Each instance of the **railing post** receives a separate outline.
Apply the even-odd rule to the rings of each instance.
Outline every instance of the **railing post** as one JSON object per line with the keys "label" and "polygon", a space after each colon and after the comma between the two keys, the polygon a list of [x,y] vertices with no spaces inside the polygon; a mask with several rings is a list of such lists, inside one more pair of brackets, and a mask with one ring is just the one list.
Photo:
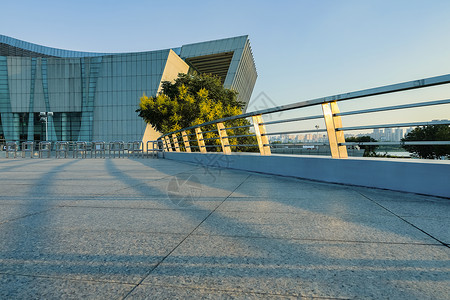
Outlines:
{"label": "railing post", "polygon": [[231,154],[231,147],[229,147],[229,142],[227,133],[223,123],[221,122],[219,123],[217,123],[218,134],[219,136],[222,148],[222,152],[225,154]]}
{"label": "railing post", "polygon": [[165,140],[167,147],[167,148],[169,152],[173,152],[172,146],[169,136],[165,136]]}
{"label": "railing post", "polygon": [[155,144],[153,142],[155,141],[147,141],[146,145],[147,153],[147,157],[148,155],[148,150],[149,152],[148,144],[151,143],[152,143],[152,150]]}
{"label": "railing post", "polygon": [[187,131],[183,131],[181,132],[185,148],[186,152],[191,152],[190,144],[189,142],[189,138],[186,132]]}
{"label": "railing post", "polygon": [[196,136],[198,143],[199,148],[201,153],[205,153],[207,152],[204,141],[202,132],[200,128],[201,127],[196,127],[195,130]]}
{"label": "railing post", "polygon": [[175,149],[176,152],[180,152],[180,150],[178,140],[176,134],[174,134],[176,133],[172,134],[172,138],[174,143]]}
{"label": "railing post", "polygon": [[344,131],[338,129],[343,127],[342,124],[342,120],[340,116],[336,116],[336,114],[340,113],[340,111],[336,101],[332,101],[334,102],[331,102],[331,108],[333,115],[333,119],[338,146],[340,158],[348,158],[347,150],[346,146],[341,144],[345,143]]}
{"label": "railing post", "polygon": [[336,101],[334,101],[330,103],[323,103],[322,108],[328,136],[330,147],[331,154],[332,158],[348,158],[347,150],[345,145],[339,145],[339,143],[345,143],[344,132],[335,129],[342,127],[342,121],[340,116],[335,116],[335,114],[339,113],[339,109]]}
{"label": "railing post", "polygon": [[168,147],[167,147],[165,138],[162,138],[161,141],[163,148],[163,150],[164,152],[168,151]]}
{"label": "railing post", "polygon": [[271,152],[268,139],[266,135],[266,130],[264,125],[262,125],[263,122],[262,115],[255,115],[257,116],[252,116],[252,117],[255,133],[257,140],[261,156],[262,155],[271,155]]}

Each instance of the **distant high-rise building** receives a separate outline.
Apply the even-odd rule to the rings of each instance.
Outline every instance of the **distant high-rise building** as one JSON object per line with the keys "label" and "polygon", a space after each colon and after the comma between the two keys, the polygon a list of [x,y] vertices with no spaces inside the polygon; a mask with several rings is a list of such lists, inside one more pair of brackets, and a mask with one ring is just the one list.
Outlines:
{"label": "distant high-rise building", "polygon": [[393,141],[393,132],[392,128],[385,128],[384,133],[384,137],[385,141]]}
{"label": "distant high-rise building", "polygon": [[382,136],[382,130],[380,129],[374,129],[373,131],[373,135],[372,137],[378,141],[380,141]]}
{"label": "distant high-rise building", "polygon": [[394,131],[394,139],[392,140],[396,141],[400,141],[403,137],[403,134],[404,132],[403,128],[396,128]]}

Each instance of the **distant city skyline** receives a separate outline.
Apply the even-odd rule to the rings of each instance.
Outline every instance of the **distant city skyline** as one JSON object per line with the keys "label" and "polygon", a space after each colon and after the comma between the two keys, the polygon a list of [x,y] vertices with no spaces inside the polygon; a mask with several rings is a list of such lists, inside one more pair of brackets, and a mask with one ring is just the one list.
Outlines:
{"label": "distant city skyline", "polygon": [[[374,129],[370,132],[361,133],[357,134],[347,133],[346,132],[345,137],[354,137],[369,136],[380,142],[398,142],[410,132],[415,128],[413,127],[406,127],[404,128],[394,128]],[[328,139],[326,133],[320,132],[315,133],[299,134],[287,134],[273,135],[269,137],[270,142],[293,143],[328,143]]]}
{"label": "distant city skyline", "polygon": [[[413,130],[413,126],[405,129],[403,128],[398,128],[374,129],[371,133],[349,134],[345,134],[345,138],[350,137],[369,136],[380,142],[397,142],[401,140],[406,134]],[[287,134],[275,135],[270,137],[270,142],[293,143],[328,143],[328,139],[326,133],[308,133],[306,134]]]}

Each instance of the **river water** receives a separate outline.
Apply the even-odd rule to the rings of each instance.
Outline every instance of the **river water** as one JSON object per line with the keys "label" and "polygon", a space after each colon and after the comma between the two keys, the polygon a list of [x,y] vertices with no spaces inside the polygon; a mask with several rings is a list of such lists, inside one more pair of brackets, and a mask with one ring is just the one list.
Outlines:
{"label": "river water", "polygon": [[404,151],[376,151],[377,154],[382,155],[386,154],[387,155],[403,157],[411,157],[411,153]]}

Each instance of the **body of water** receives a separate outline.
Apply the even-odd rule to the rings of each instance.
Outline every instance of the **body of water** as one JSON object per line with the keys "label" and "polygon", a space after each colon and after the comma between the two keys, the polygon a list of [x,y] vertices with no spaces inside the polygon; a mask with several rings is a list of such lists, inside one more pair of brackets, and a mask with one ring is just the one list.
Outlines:
{"label": "body of water", "polygon": [[403,157],[411,157],[411,153],[404,151],[376,151],[377,154],[382,155],[386,154],[387,155]]}

